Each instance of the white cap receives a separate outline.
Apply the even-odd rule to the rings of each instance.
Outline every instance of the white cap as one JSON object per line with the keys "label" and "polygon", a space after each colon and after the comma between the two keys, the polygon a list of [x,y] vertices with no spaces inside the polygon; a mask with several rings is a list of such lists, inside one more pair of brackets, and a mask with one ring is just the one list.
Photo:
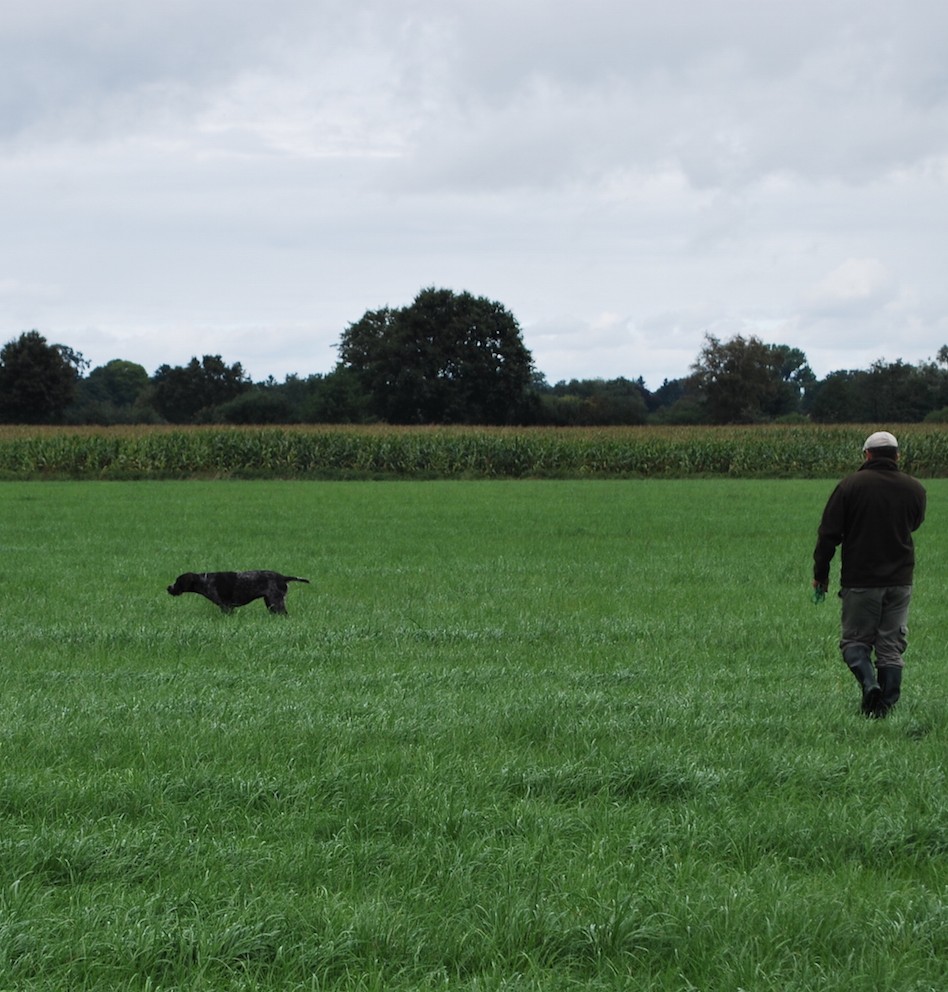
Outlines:
{"label": "white cap", "polygon": [[872,434],[866,439],[863,448],[864,452],[872,449],[888,447],[894,448],[898,448],[898,442],[894,435],[886,431],[880,431]]}

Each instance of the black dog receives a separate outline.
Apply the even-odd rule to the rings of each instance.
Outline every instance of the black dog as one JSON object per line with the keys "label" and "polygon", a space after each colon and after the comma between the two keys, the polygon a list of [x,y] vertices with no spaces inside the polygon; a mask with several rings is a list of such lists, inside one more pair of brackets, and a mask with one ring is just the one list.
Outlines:
{"label": "black dog", "polygon": [[287,582],[299,582],[308,583],[309,579],[287,576],[268,570],[253,570],[238,572],[225,572],[185,573],[179,576],[167,590],[170,595],[177,596],[190,591],[204,596],[228,614],[236,607],[245,605],[257,599],[263,598],[269,611],[276,614],[286,614],[285,599],[288,589]]}

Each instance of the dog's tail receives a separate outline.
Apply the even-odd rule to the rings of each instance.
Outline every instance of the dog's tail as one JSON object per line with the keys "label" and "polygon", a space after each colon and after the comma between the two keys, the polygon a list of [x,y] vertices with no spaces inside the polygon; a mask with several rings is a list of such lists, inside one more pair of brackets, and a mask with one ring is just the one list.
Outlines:
{"label": "dog's tail", "polygon": [[288,576],[284,576],[284,580],[288,582],[300,582],[308,584],[311,581],[305,578]]}

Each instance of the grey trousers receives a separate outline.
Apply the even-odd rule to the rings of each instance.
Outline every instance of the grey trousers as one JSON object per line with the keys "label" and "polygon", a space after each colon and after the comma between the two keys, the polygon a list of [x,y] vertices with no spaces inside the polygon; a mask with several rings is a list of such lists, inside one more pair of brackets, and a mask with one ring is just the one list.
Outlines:
{"label": "grey trousers", "polygon": [[908,616],[913,586],[896,586],[878,588],[842,588],[839,595],[842,601],[840,650],[844,652],[849,645],[860,644],[874,649],[877,667],[904,667],[903,654],[907,646]]}

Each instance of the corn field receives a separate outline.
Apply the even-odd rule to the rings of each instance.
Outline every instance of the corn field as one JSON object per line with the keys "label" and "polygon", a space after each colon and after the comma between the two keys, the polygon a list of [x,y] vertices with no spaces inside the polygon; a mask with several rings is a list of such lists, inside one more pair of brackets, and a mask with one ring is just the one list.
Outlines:
{"label": "corn field", "polygon": [[[0,479],[102,479],[267,478],[299,479],[388,478],[673,478],[722,476],[740,478],[809,478],[838,476],[854,469],[861,459],[861,444],[874,425],[751,427],[651,427],[591,429],[497,428],[307,427],[128,427],[94,428],[0,427]],[[948,427],[936,425],[887,425],[901,440],[903,469],[922,478],[948,476]]]}

